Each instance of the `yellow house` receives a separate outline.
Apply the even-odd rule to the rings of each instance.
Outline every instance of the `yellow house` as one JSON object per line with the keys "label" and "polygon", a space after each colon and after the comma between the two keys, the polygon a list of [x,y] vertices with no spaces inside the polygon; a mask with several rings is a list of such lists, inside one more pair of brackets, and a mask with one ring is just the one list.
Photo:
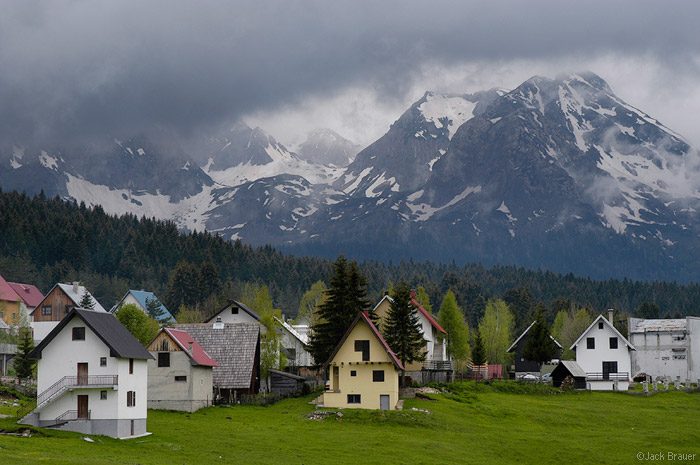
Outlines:
{"label": "yellow house", "polygon": [[378,409],[388,410],[396,408],[399,398],[399,376],[403,366],[369,318],[366,312],[360,312],[347,331],[324,366],[328,371],[330,380],[327,389],[324,393],[324,407]]}

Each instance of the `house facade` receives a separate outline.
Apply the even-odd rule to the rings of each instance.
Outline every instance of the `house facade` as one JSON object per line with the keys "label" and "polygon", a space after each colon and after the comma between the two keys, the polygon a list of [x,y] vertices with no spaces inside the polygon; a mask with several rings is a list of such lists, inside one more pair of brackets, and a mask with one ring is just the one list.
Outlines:
{"label": "house facade", "polygon": [[160,302],[159,309],[164,313],[159,317],[159,321],[166,323],[175,323],[176,320],[168,310],[156,296],[152,292],[140,290],[129,290],[120,301],[120,302],[110,309],[110,312],[115,314],[122,305],[133,304],[146,314],[148,314],[147,306],[149,301],[156,301]]}
{"label": "house facade", "polygon": [[402,364],[391,350],[376,327],[365,312],[361,312],[357,316],[323,367],[330,379],[323,397],[324,407],[377,409],[394,410],[399,400],[399,382],[400,372],[403,368]]}
{"label": "house facade", "polygon": [[219,366],[194,339],[190,334],[183,330],[163,328],[146,348],[154,358],[148,361],[148,408],[157,409],[179,410],[193,412],[201,408],[211,406],[213,401],[213,367]]}
{"label": "house facade", "polygon": [[31,325],[33,332],[33,337],[36,343],[44,339],[72,309],[79,307],[83,296],[87,293],[92,299],[95,304],[93,310],[97,312],[106,313],[106,310],[94,298],[84,286],[81,286],[77,281],[70,284],[58,283],[51,289],[32,312],[30,313]]}
{"label": "house facade", "polygon": [[21,299],[7,281],[6,281],[0,275],[0,317],[7,325],[15,325],[19,324],[20,318],[21,307],[23,303]]}
{"label": "house facade", "polygon": [[27,315],[31,314],[34,310],[44,298],[44,296],[36,286],[29,284],[9,282],[8,283],[23,302],[27,311]]}
{"label": "house facade", "polygon": [[593,390],[627,390],[631,379],[631,352],[635,350],[634,346],[616,330],[611,322],[613,316],[610,312],[608,320],[603,315],[599,315],[594,321],[581,335],[571,347],[576,352],[576,362],[586,374],[587,388]]}
{"label": "house facade", "polygon": [[234,300],[231,300],[226,306],[209,319],[206,323],[210,324],[217,323],[217,322],[226,324],[249,323],[257,323],[261,320],[258,314],[242,303]]}
{"label": "house facade", "polygon": [[52,427],[89,434],[101,434],[117,438],[137,437],[146,434],[147,420],[147,360],[153,357],[126,328],[111,314],[92,310],[72,309],[30,355],[37,360],[37,404],[35,410],[21,422],[42,427]]}
{"label": "house facade", "polygon": [[700,318],[690,316],[683,319],[648,319],[630,318],[628,323],[630,341],[636,349],[632,355],[632,374],[646,373],[654,378],[668,376],[673,379],[696,380],[700,377]]}
{"label": "house facade", "polygon": [[[515,361],[514,362],[515,374],[516,380],[526,375],[531,374],[536,376],[540,376],[540,365],[536,362],[530,361],[526,359],[523,353],[528,340],[529,340],[529,331],[534,325],[536,321],[533,321],[529,327],[517,338],[507,351],[507,353],[513,353]],[[557,352],[554,359],[559,359],[563,352],[563,347],[550,334],[550,337],[557,347]]]}
{"label": "house facade", "polygon": [[[406,367],[406,374],[418,382],[446,382],[452,380],[453,364],[447,355],[446,348],[446,340],[440,340],[440,335],[448,335],[431,314],[425,310],[415,298],[412,291],[411,303],[415,307],[414,311],[419,320],[420,327],[425,343],[424,353],[425,361],[408,363]],[[391,306],[392,298],[386,294],[372,310],[379,319],[379,328],[383,329]]]}
{"label": "house facade", "polygon": [[280,344],[287,359],[287,366],[291,369],[296,370],[303,367],[311,367],[314,363],[313,358],[308,349],[308,337],[297,332],[293,326],[276,317],[275,320],[279,323],[282,336]]}

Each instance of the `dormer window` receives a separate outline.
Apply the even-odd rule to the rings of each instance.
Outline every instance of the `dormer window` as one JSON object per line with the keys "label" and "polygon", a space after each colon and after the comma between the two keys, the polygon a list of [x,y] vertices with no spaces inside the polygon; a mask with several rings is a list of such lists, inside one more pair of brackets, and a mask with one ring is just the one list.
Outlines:
{"label": "dormer window", "polygon": [[85,327],[73,327],[72,330],[72,340],[76,341],[79,340],[85,340]]}

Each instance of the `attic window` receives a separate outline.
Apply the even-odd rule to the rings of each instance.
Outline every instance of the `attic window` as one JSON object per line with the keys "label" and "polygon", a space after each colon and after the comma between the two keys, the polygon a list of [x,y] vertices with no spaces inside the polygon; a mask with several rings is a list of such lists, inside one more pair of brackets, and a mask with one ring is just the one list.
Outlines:
{"label": "attic window", "polygon": [[85,327],[73,327],[72,330],[72,340],[85,340]]}
{"label": "attic window", "polygon": [[239,313],[239,308],[237,307],[232,307],[231,310],[231,314],[236,315]]}
{"label": "attic window", "polygon": [[362,352],[362,361],[369,361],[370,359],[369,346],[369,340],[356,340],[355,343],[355,352]]}
{"label": "attic window", "polygon": [[601,320],[598,324],[598,329],[602,329],[600,330],[604,329],[604,324]]}
{"label": "attic window", "polygon": [[48,306],[43,306],[42,309],[42,315],[51,315],[52,313],[52,308],[49,304]]}
{"label": "attic window", "polygon": [[158,367],[170,367],[170,353],[168,352],[162,352],[158,353]]}
{"label": "attic window", "polygon": [[591,337],[587,338],[587,349],[595,349],[595,338]]}

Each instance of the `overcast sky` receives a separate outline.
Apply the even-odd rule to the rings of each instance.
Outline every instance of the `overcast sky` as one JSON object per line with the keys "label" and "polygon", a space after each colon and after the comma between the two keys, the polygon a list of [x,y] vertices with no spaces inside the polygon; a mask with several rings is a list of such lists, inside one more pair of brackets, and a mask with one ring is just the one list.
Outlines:
{"label": "overcast sky", "polygon": [[195,131],[243,118],[251,125],[260,125],[283,142],[293,144],[301,133],[319,127],[329,127],[359,143],[367,144],[383,133],[406,108],[426,91],[467,92],[494,87],[512,88],[533,75],[552,77],[564,71],[591,70],[605,79],[622,99],[648,113],[700,147],[700,27],[700,3],[688,1],[501,1],[289,1],[112,1],[20,1],[3,1],[0,19],[0,139],[6,143],[98,137],[123,137],[154,129],[171,131],[185,138]]}

